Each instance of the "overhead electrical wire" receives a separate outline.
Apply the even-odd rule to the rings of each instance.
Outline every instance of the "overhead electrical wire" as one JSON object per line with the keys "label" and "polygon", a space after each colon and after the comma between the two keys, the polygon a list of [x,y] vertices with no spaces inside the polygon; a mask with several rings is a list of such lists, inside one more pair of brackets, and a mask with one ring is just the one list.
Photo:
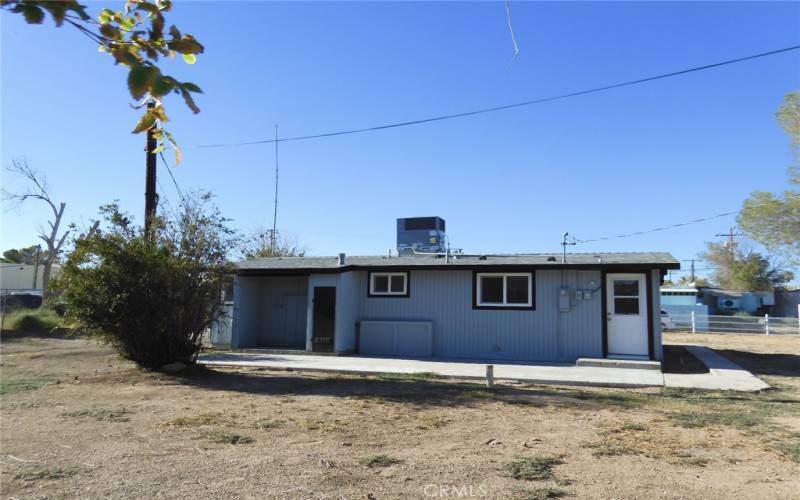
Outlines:
{"label": "overhead electrical wire", "polygon": [[524,101],[510,104],[479,109],[475,110],[443,115],[408,121],[375,126],[300,136],[232,143],[226,143],[185,146],[189,148],[213,148],[232,147],[306,140],[369,132],[402,127],[471,116],[533,105],[585,95],[644,83],[733,64],[800,49],[800,44],[788,47],[737,58],[638,79],[557,95]]}
{"label": "overhead electrical wire", "polygon": [[637,236],[655,232],[664,231],[689,225],[708,221],[719,218],[737,214],[738,210],[733,212],[727,212],[703,218],[696,219],[680,223],[655,228],[641,231],[616,235],[583,240],[581,239],[575,239],[575,243],[579,244],[586,243]]}
{"label": "overhead electrical wire", "polygon": [[162,162],[168,173],[181,200],[181,202],[185,204],[185,198],[181,189],[179,186],[177,181],[173,174],[172,170],[167,162],[164,157],[163,152],[159,152],[159,155],[162,161]]}

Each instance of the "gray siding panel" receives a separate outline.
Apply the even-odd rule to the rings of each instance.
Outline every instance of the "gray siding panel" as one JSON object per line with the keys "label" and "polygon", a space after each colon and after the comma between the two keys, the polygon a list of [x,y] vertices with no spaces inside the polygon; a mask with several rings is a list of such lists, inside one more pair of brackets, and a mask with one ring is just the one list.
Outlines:
{"label": "gray siding panel", "polygon": [[[410,298],[366,298],[366,272],[360,280],[361,306],[359,320],[429,321],[433,323],[434,357],[554,361],[558,360],[569,361],[585,356],[602,356],[600,294],[597,290],[590,300],[575,301],[569,313],[558,312],[558,292],[562,284],[562,271],[539,271],[535,272],[536,310],[476,310],[472,308],[472,271],[410,271]],[[584,289],[599,288],[600,271],[564,271],[565,284],[574,292],[576,286]]]}
{"label": "gray siding panel", "polygon": [[305,343],[307,299],[307,277],[237,277],[238,287],[236,288],[234,320],[234,333],[231,347],[240,348],[265,346],[272,347],[303,347]]}

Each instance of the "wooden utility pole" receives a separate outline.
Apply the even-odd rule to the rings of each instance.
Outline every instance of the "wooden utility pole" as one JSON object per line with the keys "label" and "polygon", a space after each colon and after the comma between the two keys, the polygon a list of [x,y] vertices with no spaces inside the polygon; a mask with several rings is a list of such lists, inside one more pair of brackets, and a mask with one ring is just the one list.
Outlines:
{"label": "wooden utility pole", "polygon": [[735,248],[736,244],[735,237],[743,235],[740,233],[736,233],[734,225],[730,228],[728,233],[719,233],[714,236],[721,237],[728,237],[728,243],[729,249],[733,252]]}
{"label": "wooden utility pole", "polygon": [[[147,131],[146,148],[146,180],[145,203],[145,216],[144,225],[146,234],[151,238],[152,225],[156,215],[158,196],[156,190],[156,182],[157,166],[155,150],[157,146],[152,127]],[[148,102],[148,110],[154,107],[153,101]]]}

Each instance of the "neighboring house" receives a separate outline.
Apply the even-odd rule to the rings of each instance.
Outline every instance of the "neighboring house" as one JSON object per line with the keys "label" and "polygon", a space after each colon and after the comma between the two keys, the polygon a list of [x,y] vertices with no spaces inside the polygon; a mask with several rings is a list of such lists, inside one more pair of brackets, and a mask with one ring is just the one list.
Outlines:
{"label": "neighboring house", "polygon": [[[581,357],[612,357],[661,360],[662,354],[659,286],[667,270],[679,268],[679,263],[668,253],[626,253],[568,254],[564,263],[560,254],[524,255],[467,255],[446,253],[412,253],[406,256],[268,258],[240,262],[236,269],[231,348],[293,348],[312,352],[355,353],[375,356],[456,358],[531,361],[573,361]],[[444,230],[441,218],[417,218],[437,221],[435,231]],[[425,246],[433,243],[426,235]],[[443,235],[436,233],[437,244]],[[415,247],[404,239],[406,247]]]}
{"label": "neighboring house", "polygon": [[755,315],[760,315],[770,312],[775,303],[773,292],[743,292],[712,288],[705,288],[706,302],[712,310],[712,314],[726,314],[745,313]]}
{"label": "neighboring house", "polygon": [[[42,290],[43,265],[36,265],[9,263],[0,263],[0,290],[4,291],[15,290]],[[61,270],[60,266],[56,264],[52,267],[51,277],[55,277]]]}
{"label": "neighboring house", "polygon": [[703,289],[690,284],[682,286],[661,286],[660,293],[661,309],[672,315],[684,316],[689,315],[693,312],[697,315],[706,315],[711,314],[708,307],[705,303],[705,295]]}
{"label": "neighboring house", "polygon": [[697,287],[693,285],[685,286],[667,286],[660,289],[662,309],[671,314],[688,314],[693,310],[695,314],[708,315],[730,315],[743,312],[749,314],[758,315],[770,312],[775,303],[775,298],[773,292],[743,292],[727,290],[711,287]]}

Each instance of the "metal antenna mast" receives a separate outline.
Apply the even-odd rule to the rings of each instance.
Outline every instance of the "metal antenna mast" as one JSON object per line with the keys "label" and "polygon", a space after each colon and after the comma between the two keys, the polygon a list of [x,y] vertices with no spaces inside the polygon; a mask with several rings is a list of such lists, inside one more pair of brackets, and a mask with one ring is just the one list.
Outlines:
{"label": "metal antenna mast", "polygon": [[566,263],[566,249],[567,245],[576,245],[577,243],[574,238],[570,242],[568,239],[569,234],[570,233],[566,232],[562,234],[562,243],[561,241],[562,249],[562,263]]}
{"label": "metal antenna mast", "polygon": [[275,254],[276,231],[278,200],[278,186],[279,174],[278,151],[278,125],[275,123],[275,196],[274,201],[273,224],[271,233],[270,248],[270,252],[273,257]]}

